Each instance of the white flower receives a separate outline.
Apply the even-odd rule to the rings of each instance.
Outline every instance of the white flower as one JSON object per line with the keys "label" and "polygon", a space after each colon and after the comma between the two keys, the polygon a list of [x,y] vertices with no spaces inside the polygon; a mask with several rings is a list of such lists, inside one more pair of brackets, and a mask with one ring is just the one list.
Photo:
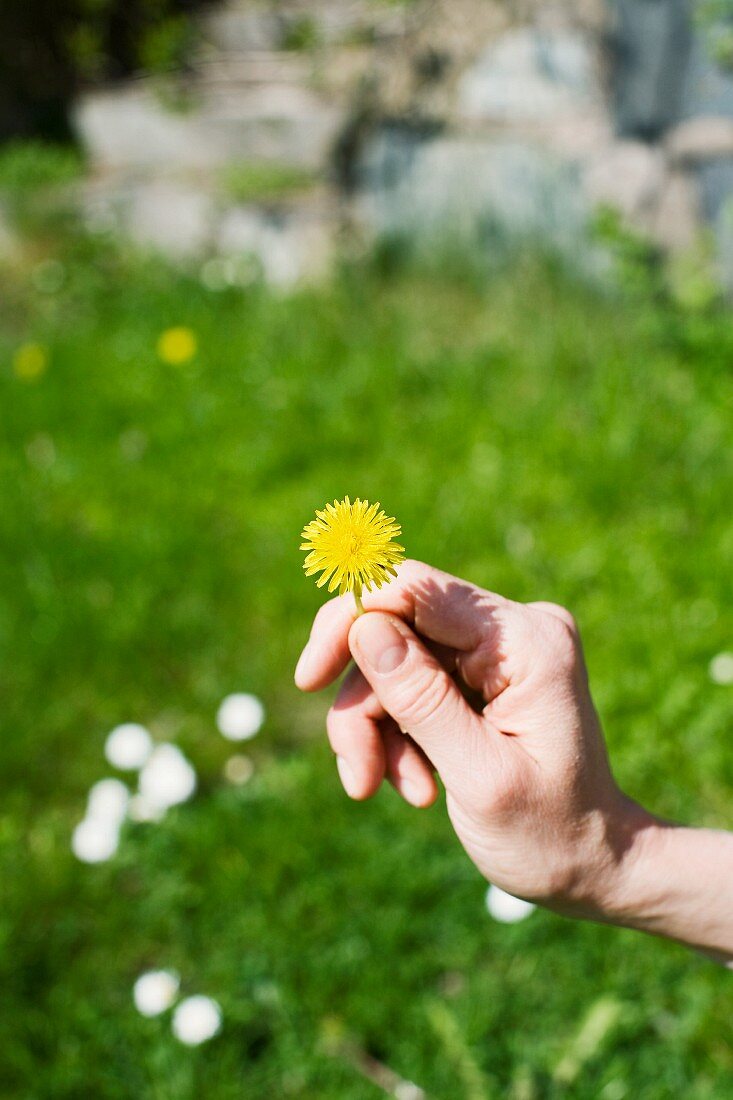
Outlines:
{"label": "white flower", "polygon": [[143,766],[152,752],[153,744],[149,731],[143,726],[137,723],[125,723],[114,728],[109,734],[105,742],[104,752],[107,759],[112,766],[122,770],[137,770]]}
{"label": "white flower", "polygon": [[186,801],[195,791],[197,782],[195,770],[177,746],[166,743],[156,747],[140,773],[139,782],[139,793],[148,806],[164,809]]}
{"label": "white flower", "polygon": [[492,884],[488,889],[486,896],[486,908],[493,918],[502,923],[515,923],[526,918],[535,910],[536,906],[532,903],[515,897]]}
{"label": "white flower", "polygon": [[95,783],[89,791],[87,806],[87,818],[97,820],[102,823],[106,822],[119,829],[126,816],[129,800],[129,792],[127,786],[117,778],[106,778]]}
{"label": "white flower", "polygon": [[166,807],[149,802],[143,795],[137,794],[131,798],[129,806],[129,816],[131,820],[137,823],[143,823],[158,822],[162,820],[166,812]]}
{"label": "white flower", "polygon": [[721,652],[712,659],[709,666],[709,675],[711,680],[718,685],[728,685],[733,684],[733,653],[729,652]]}
{"label": "white flower", "polygon": [[172,971],[164,970],[144,972],[136,981],[133,988],[133,998],[136,1007],[141,1014],[147,1017],[152,1017],[160,1014],[168,1009],[173,1003],[177,995],[180,983],[178,974]]}
{"label": "white flower", "polygon": [[184,1044],[194,1046],[209,1040],[220,1031],[222,1020],[222,1014],[220,1006],[211,998],[201,995],[185,998],[175,1009],[172,1022],[172,1029],[175,1037]]}
{"label": "white flower", "polygon": [[247,756],[243,754],[235,754],[228,758],[224,766],[223,773],[225,778],[234,785],[243,785],[247,783],[252,776],[254,771],[254,766],[252,760]]}
{"label": "white flower", "polygon": [[234,741],[246,740],[256,735],[259,731],[264,721],[265,711],[263,704],[256,696],[244,693],[236,693],[225,697],[218,710],[216,719],[219,730],[225,738]]}
{"label": "white flower", "polygon": [[92,864],[106,861],[114,855],[117,850],[119,842],[119,828],[115,823],[105,819],[88,817],[78,824],[73,832],[71,845],[74,855],[81,861]]}
{"label": "white flower", "polygon": [[394,1086],[394,1094],[395,1100],[426,1100],[426,1095],[423,1089],[413,1082],[406,1080],[401,1080]]}

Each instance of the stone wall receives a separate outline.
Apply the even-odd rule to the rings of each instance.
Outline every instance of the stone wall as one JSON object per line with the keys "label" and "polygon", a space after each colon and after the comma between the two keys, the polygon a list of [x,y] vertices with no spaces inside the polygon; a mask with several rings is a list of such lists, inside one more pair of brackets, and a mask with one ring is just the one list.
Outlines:
{"label": "stone wall", "polygon": [[[575,4],[506,3],[501,0],[415,0],[401,5],[372,0],[284,0],[274,3],[231,1],[202,21],[200,48],[192,74],[161,84],[146,79],[87,93],[76,106],[76,125],[93,167],[81,201],[91,225],[117,227],[138,240],[180,257],[255,257],[268,279],[285,284],[324,270],[344,226],[368,237],[384,232],[408,233],[428,245],[438,235],[481,242],[488,232],[540,239],[562,251],[592,259],[585,227],[598,204],[612,205],[636,228],[670,252],[691,248],[704,223],[713,227],[723,250],[729,248],[729,197],[733,183],[733,81],[713,65],[699,33],[693,31],[688,0],[581,0]],[[235,199],[220,185],[225,166],[261,163],[296,167],[311,183],[271,195]]]}

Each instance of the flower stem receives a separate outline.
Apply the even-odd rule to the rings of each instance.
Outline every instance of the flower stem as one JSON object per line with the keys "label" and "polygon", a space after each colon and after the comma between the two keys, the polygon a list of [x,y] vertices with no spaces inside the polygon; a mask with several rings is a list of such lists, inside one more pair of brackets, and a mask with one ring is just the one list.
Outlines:
{"label": "flower stem", "polygon": [[356,606],[357,616],[363,615],[365,609],[363,605],[360,593],[356,591],[353,593]]}

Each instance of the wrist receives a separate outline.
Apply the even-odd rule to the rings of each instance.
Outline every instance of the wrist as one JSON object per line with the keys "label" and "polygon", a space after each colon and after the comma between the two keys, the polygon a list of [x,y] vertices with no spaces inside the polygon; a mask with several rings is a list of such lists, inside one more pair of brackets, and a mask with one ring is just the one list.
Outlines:
{"label": "wrist", "polygon": [[[638,892],[636,867],[655,819],[638,805],[615,789],[604,805],[593,809],[578,825],[574,847],[576,856],[561,868],[555,888],[550,888],[545,904],[564,915],[607,923],[625,924],[630,922],[632,912],[642,905]],[[637,876],[643,881],[643,873]]]}
{"label": "wrist", "polygon": [[733,835],[726,832],[675,825],[655,817],[630,800],[625,800],[626,808],[613,832],[615,867],[599,905],[596,919],[677,940],[704,953],[718,961],[733,965]]}
{"label": "wrist", "polygon": [[653,870],[659,863],[664,831],[667,826],[638,804],[619,792],[619,803],[609,820],[607,832],[608,855],[605,879],[600,883],[596,899],[598,911],[597,919],[610,923],[631,927],[642,927],[655,908],[655,874]]}

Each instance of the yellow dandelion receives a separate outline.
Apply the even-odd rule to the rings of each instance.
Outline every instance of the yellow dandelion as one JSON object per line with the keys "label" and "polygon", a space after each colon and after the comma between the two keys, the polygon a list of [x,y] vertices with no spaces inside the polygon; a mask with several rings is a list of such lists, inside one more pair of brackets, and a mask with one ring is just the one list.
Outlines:
{"label": "yellow dandelion", "polygon": [[178,326],[167,329],[160,334],[157,343],[157,351],[160,359],[169,364],[176,366],[184,364],[194,357],[199,347],[195,333],[189,328],[184,326]]}
{"label": "yellow dandelion", "polygon": [[401,526],[381,509],[379,502],[371,504],[358,498],[352,504],[347,496],[343,501],[335,501],[316,513],[316,518],[305,527],[301,536],[305,540],[299,549],[309,552],[304,562],[305,575],[322,574],[317,582],[318,588],[328,583],[328,591],[353,592],[358,612],[363,612],[361,597],[363,589],[378,588],[396,574],[396,566],[403,560],[404,548],[391,540],[401,533]]}
{"label": "yellow dandelion", "polygon": [[23,381],[35,381],[43,375],[47,369],[49,360],[48,350],[42,345],[37,343],[27,343],[20,346],[15,352],[12,363],[14,372],[17,378]]}

